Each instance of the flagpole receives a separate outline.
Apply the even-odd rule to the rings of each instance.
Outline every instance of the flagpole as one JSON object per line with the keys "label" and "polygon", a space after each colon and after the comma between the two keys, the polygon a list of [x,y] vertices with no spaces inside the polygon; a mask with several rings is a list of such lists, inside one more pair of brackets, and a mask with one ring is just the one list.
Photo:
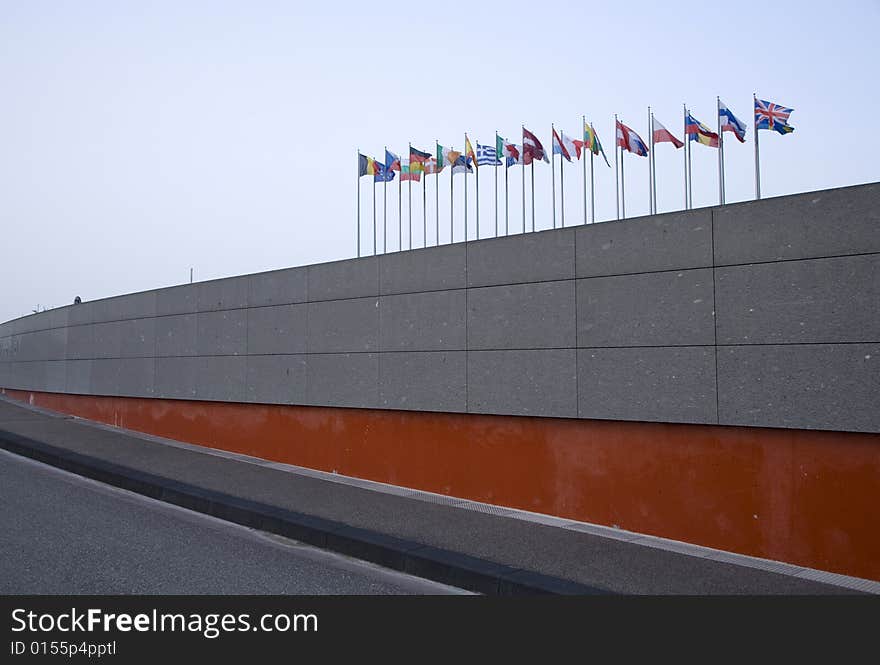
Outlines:
{"label": "flagpole", "polygon": [[507,156],[505,153],[504,160],[504,164],[505,168],[504,172],[505,188],[505,236],[509,235],[509,196],[508,175],[509,168]]}
{"label": "flagpole", "polygon": [[474,168],[475,168],[476,188],[476,212],[475,216],[476,222],[476,239],[480,239],[480,231],[479,214],[480,210],[479,199],[479,166],[478,161],[475,161]]}
{"label": "flagpole", "polygon": [[651,147],[652,145],[651,155],[652,185],[653,214],[658,214],[658,209],[657,188],[656,185],[657,180],[656,171],[656,165],[654,149],[655,144],[654,141],[654,122],[653,113],[650,114],[650,119]]}
{"label": "flagpole", "polygon": [[[383,254],[387,253],[387,178],[390,170],[388,164],[385,164],[385,167],[383,175]],[[383,157],[383,162],[387,162],[387,146],[384,146],[385,154]]]}
{"label": "flagpole", "polygon": [[551,169],[552,191],[552,199],[553,215],[552,213],[553,228],[556,229],[556,209],[555,186],[555,158],[553,149],[555,140],[555,129],[553,124],[551,122]]}
{"label": "flagpole", "polygon": [[467,199],[468,192],[467,177],[468,173],[467,164],[467,150],[468,138],[465,132],[464,161],[465,166],[464,181],[464,241],[467,242],[468,236],[468,226],[467,222],[468,210],[468,204]]}
{"label": "flagpole", "polygon": [[508,173],[509,167],[506,154],[504,157],[504,163],[505,171],[504,169],[505,192],[505,236],[509,235],[509,194]]}
{"label": "flagpole", "polygon": [[752,113],[753,117],[754,137],[755,145],[755,177],[756,197],[757,201],[761,199],[760,177],[759,146],[759,141],[757,123],[757,117],[755,113],[756,101],[756,93],[753,93],[753,109]]}
{"label": "flagpole", "polygon": [[652,117],[650,105],[648,106],[648,131],[650,135],[649,166],[649,215],[654,213],[653,183],[654,179],[654,162],[653,158],[654,152],[654,146],[652,126]]}
{"label": "flagpole", "polygon": [[621,191],[621,210],[622,218],[626,220],[625,203],[625,180],[624,163],[625,157],[623,148],[621,146],[620,151],[620,169]]}
{"label": "flagpole", "polygon": [[[582,155],[583,185],[583,223],[587,225],[587,181],[586,158],[586,145],[585,143]],[[585,120],[585,116],[582,115],[582,119],[581,132],[583,137],[583,129],[586,125]]]}
{"label": "flagpole", "polygon": [[408,146],[408,171],[409,169],[408,178],[408,223],[409,227],[408,238],[408,249],[412,249],[412,212],[411,208],[412,180],[411,142]]}
{"label": "flagpole", "polygon": [[720,109],[720,96],[716,96],[716,110],[717,122],[718,140],[719,144],[718,149],[718,158],[719,162],[718,166],[719,172],[719,204],[722,206],[725,202],[724,183],[724,169],[723,146],[723,138],[721,126]]}
{"label": "flagpole", "polygon": [[689,199],[689,188],[688,165],[688,152],[689,148],[687,130],[687,112],[686,105],[683,103],[683,131],[684,149],[683,154],[684,176],[684,208],[685,210],[689,209],[688,201]]}
{"label": "flagpole", "polygon": [[509,191],[508,176],[509,166],[507,156],[505,153],[504,161],[505,169],[504,173],[505,183],[505,236],[509,235]]}
{"label": "flagpole", "polygon": [[[692,170],[691,153],[692,149],[691,142],[687,134],[687,130],[685,128],[685,136],[687,152],[687,178],[688,176],[687,184],[688,196],[687,209],[693,209],[692,183]],[[685,126],[687,123],[687,118],[688,112],[685,106]]]}
{"label": "flagpole", "polygon": [[[560,155],[560,227],[563,228],[565,227],[565,219],[564,196],[564,168],[563,159]],[[561,142],[561,135],[560,140]]]}
{"label": "flagpole", "polygon": [[377,252],[377,237],[376,214],[376,207],[375,184],[375,175],[373,176],[372,199],[373,227],[373,255],[375,256]]}
{"label": "flagpole", "polygon": [[357,257],[360,258],[360,155],[359,148],[357,148],[357,161],[358,165],[357,188]]}
{"label": "flagpole", "polygon": [[615,167],[616,189],[616,219],[620,220],[620,178],[619,155],[620,151],[617,142],[617,129],[618,123],[617,114],[614,115],[615,123],[614,129],[615,153]]}
{"label": "flagpole", "polygon": [[535,230],[535,204],[534,171],[534,164],[535,160],[533,154],[532,161],[530,166],[531,176],[531,231],[534,232]]}
{"label": "flagpole", "polygon": [[498,237],[499,233],[498,216],[498,149],[498,134],[496,129],[495,136],[495,157],[494,180],[494,205],[495,227],[495,237]]}
{"label": "flagpole", "polygon": [[449,165],[450,171],[450,244],[454,242],[454,197],[453,193],[454,177],[454,163]]}
{"label": "flagpole", "polygon": [[524,144],[523,142],[520,153],[521,155],[522,175],[522,233],[526,233],[526,209],[525,186],[526,177],[525,173],[524,152]]}
{"label": "flagpole", "polygon": [[423,204],[423,247],[427,247],[427,232],[426,209],[426,190],[427,172],[425,169],[422,173]]}
{"label": "flagpole", "polygon": [[[591,213],[590,222],[595,224],[595,206],[594,183],[594,154],[591,148],[590,153],[590,185],[591,207]],[[592,137],[595,137],[595,131],[592,124],[590,124]]]}
{"label": "flagpole", "polygon": [[401,175],[398,179],[398,216],[399,234],[398,251],[402,251],[402,180],[402,162],[399,171]]}
{"label": "flagpole", "polygon": [[440,174],[439,167],[439,144],[437,140],[435,140],[435,177],[436,175],[435,184],[435,225],[436,239],[435,246],[439,246],[439,172]]}

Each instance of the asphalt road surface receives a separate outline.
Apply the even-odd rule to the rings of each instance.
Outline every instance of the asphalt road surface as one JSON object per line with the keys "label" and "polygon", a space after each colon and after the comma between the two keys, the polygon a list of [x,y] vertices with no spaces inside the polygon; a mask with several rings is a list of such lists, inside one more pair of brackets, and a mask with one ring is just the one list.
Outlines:
{"label": "asphalt road surface", "polygon": [[0,455],[0,594],[448,594],[462,591],[223,521],[121,490],[2,451]]}

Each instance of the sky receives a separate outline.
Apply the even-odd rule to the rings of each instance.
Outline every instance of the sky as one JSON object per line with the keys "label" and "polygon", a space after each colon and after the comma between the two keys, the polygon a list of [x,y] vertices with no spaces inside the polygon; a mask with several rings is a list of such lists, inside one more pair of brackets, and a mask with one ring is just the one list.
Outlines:
{"label": "sky", "polygon": [[[188,282],[191,268],[197,281],[356,256],[358,188],[362,220],[361,252],[372,253],[373,182],[356,176],[356,152],[381,158],[385,147],[405,155],[408,143],[433,153],[435,141],[461,150],[466,131],[473,142],[492,143],[496,131],[519,144],[522,124],[550,148],[550,125],[579,138],[582,115],[593,123],[613,165],[613,114],[647,139],[647,110],[681,139],[684,102],[699,120],[714,127],[716,94],[749,126],[745,145],[725,136],[727,202],[754,198],[752,95],[790,107],[794,134],[760,133],[763,197],[878,181],[880,138],[873,123],[880,96],[877,85],[879,0],[777,4],[728,3],[695,9],[693,3],[480,2],[402,3],[329,2],[305,9],[295,2],[0,0],[0,225],[2,232],[0,322],[60,305]],[[655,148],[659,212],[683,208],[683,152],[666,143]],[[701,145],[692,146],[694,207],[718,204],[717,151]],[[648,159],[625,155],[626,216],[648,214]],[[379,252],[398,250],[397,181],[387,185],[387,241],[383,236],[383,185],[375,186]],[[583,222],[583,173],[581,163],[564,165],[566,226]],[[615,219],[615,171],[595,161],[596,221]],[[535,228],[552,227],[551,167],[535,165]],[[480,170],[480,234],[495,234],[493,169]],[[522,168],[508,170],[510,232],[522,231]],[[449,242],[449,173],[439,176],[440,243]],[[412,183],[413,247],[423,246],[422,183]],[[464,175],[454,177],[455,241],[464,239]],[[435,243],[435,176],[426,181],[428,244]],[[469,239],[476,236],[475,178],[469,175]],[[402,190],[404,248],[409,247],[408,182]],[[498,207],[504,231],[504,178],[499,181]]]}

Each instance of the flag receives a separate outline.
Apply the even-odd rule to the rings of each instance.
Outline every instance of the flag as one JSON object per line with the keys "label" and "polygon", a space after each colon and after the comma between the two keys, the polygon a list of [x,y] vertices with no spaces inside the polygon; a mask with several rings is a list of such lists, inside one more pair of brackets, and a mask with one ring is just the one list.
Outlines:
{"label": "flag", "polygon": [[467,173],[473,173],[472,161],[471,158],[459,153],[457,158],[453,164],[452,174]]}
{"label": "flag", "polygon": [[461,153],[450,148],[443,147],[438,145],[437,147],[438,153],[437,160],[439,168],[443,168],[449,165],[454,165],[458,157]]}
{"label": "flag", "polygon": [[568,137],[564,132],[560,132],[560,136],[563,146],[568,150],[570,155],[574,156],[578,161],[581,157],[581,150],[583,146],[583,142]]}
{"label": "flag", "polygon": [[558,134],[554,127],[552,139],[552,150],[553,154],[558,154],[571,163],[573,157],[580,159],[580,148],[575,145],[573,141],[562,133]]}
{"label": "flag", "polygon": [[498,158],[496,148],[490,146],[477,143],[476,153],[478,166],[482,165],[485,166],[487,165],[496,166],[503,164]]}
{"label": "flag", "polygon": [[610,169],[610,164],[605,154],[597,135],[591,125],[585,122],[584,125],[584,145],[586,150],[588,150],[595,155],[601,154],[607,165]]}
{"label": "flag", "polygon": [[652,118],[654,127],[653,136],[653,143],[669,142],[673,144],[676,149],[683,147],[684,143],[678,139],[658,121],[654,118]]}
{"label": "flag", "polygon": [[386,182],[394,180],[395,175],[394,170],[388,169],[382,164],[378,162],[374,162],[377,168],[377,172],[374,176],[374,182]]}
{"label": "flag", "polygon": [[410,171],[413,174],[417,174],[424,171],[424,164],[431,156],[431,154],[417,149],[410,146],[410,157],[409,155]]}
{"label": "flag", "polygon": [[465,155],[467,156],[469,164],[474,163],[478,163],[472,146],[466,134],[465,136],[466,141],[465,146]]}
{"label": "flag", "polygon": [[648,147],[636,132],[622,123],[618,120],[616,124],[617,142],[617,146],[626,150],[639,156],[648,156]]}
{"label": "flag", "polygon": [[444,166],[437,161],[443,158],[438,156],[438,158],[432,157],[428,159],[425,163],[425,174],[439,174],[443,170]]}
{"label": "flag", "polygon": [[421,170],[417,171],[413,171],[409,162],[403,161],[401,164],[401,172],[400,181],[420,181]]}
{"label": "flag", "polygon": [[783,135],[794,131],[794,128],[787,123],[789,116],[793,110],[771,102],[755,99],[755,120],[757,129],[772,129]]}
{"label": "flag", "polygon": [[534,159],[542,160],[549,163],[549,159],[541,143],[535,135],[523,127],[523,133],[522,160],[525,165],[531,164]]}
{"label": "flag", "polygon": [[709,128],[698,121],[687,111],[686,120],[686,125],[685,130],[689,140],[698,142],[706,146],[717,148],[719,144],[717,133],[712,132]]}
{"label": "flag", "polygon": [[359,177],[366,175],[371,175],[376,176],[379,172],[378,163],[372,158],[366,156],[359,153],[358,158],[358,163]]}
{"label": "flag", "polygon": [[400,157],[386,149],[385,152],[385,163],[388,165],[387,168],[392,171],[401,171]]}
{"label": "flag", "polygon": [[496,150],[506,158],[506,166],[510,167],[517,164],[522,164],[522,147],[512,143],[498,136]]}
{"label": "flag", "polygon": [[731,113],[724,103],[719,101],[719,110],[718,110],[722,132],[727,131],[734,133],[736,137],[741,143],[745,142],[745,138],[746,126]]}

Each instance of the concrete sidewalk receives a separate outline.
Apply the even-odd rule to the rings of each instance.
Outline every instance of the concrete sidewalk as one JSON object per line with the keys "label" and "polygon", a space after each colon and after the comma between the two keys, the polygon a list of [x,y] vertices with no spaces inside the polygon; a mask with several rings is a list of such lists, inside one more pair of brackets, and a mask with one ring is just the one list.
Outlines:
{"label": "concrete sidewalk", "polygon": [[163,440],[70,417],[38,411],[8,400],[0,400],[0,447],[117,486],[232,521],[455,586],[487,594],[555,593],[668,594],[833,594],[880,591],[880,583],[799,568],[589,525],[337,476]]}

